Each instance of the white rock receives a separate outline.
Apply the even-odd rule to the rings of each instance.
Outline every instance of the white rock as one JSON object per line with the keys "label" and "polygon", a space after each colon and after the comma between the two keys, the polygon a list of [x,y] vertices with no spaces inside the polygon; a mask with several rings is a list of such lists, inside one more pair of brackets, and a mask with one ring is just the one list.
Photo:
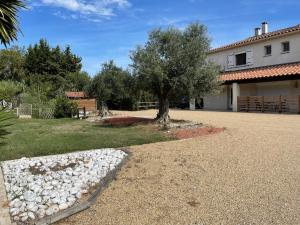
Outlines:
{"label": "white rock", "polygon": [[73,169],[69,167],[66,169],[66,174],[70,176],[72,176],[73,172]]}
{"label": "white rock", "polygon": [[22,223],[23,222],[25,222],[28,218],[28,217],[27,213],[24,213],[20,214],[20,215]]}
{"label": "white rock", "polygon": [[[88,193],[91,186],[98,184],[102,178],[106,176],[109,171],[117,166],[127,154],[124,152],[112,149],[103,149],[101,150],[96,150],[83,152],[79,152],[56,156],[50,156],[34,158],[8,161],[3,163],[3,170],[5,181],[5,187],[7,191],[7,196],[9,201],[10,211],[13,218],[18,216],[18,221],[22,220],[26,223],[34,217],[43,218],[46,214],[50,215],[74,205],[76,199],[80,199],[82,194]],[[75,163],[74,167],[69,167],[56,172],[52,167],[61,166],[67,166],[71,163]],[[33,166],[36,170],[43,171],[43,174],[32,174],[28,169]],[[16,194],[20,196],[14,200]]]}
{"label": "white rock", "polygon": [[48,217],[49,216],[55,213],[54,212],[54,211],[51,207],[47,209],[45,213]]}
{"label": "white rock", "polygon": [[44,217],[46,213],[45,209],[39,209],[37,212],[37,214],[39,218],[43,218]]}
{"label": "white rock", "polygon": [[81,196],[81,192],[79,192],[76,194],[76,198],[80,199],[82,195]]}
{"label": "white rock", "polygon": [[29,202],[27,205],[27,209],[32,212],[36,212],[38,209],[38,205],[33,202]]}
{"label": "white rock", "polygon": [[30,212],[28,212],[28,217],[33,220],[35,220],[35,216],[34,213]]}
{"label": "white rock", "polygon": [[34,192],[30,191],[26,191],[24,194],[24,198],[26,201],[30,201],[31,202],[35,201],[36,197],[36,194]]}
{"label": "white rock", "polygon": [[14,216],[18,215],[20,212],[21,211],[17,208],[11,208],[10,211],[11,215]]}
{"label": "white rock", "polygon": [[64,210],[68,208],[69,207],[67,203],[63,203],[59,205],[59,209],[62,210]]}

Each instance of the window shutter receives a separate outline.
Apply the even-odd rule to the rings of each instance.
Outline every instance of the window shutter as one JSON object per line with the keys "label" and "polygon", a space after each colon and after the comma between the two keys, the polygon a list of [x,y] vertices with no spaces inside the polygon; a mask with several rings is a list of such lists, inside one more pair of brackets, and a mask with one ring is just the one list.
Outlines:
{"label": "window shutter", "polygon": [[252,50],[248,50],[246,53],[247,63],[248,65],[252,65],[254,61],[253,56],[253,51]]}
{"label": "window shutter", "polygon": [[230,54],[232,55],[228,55],[228,68],[234,67],[235,65],[235,59],[234,61],[235,57],[234,59],[234,54]]}

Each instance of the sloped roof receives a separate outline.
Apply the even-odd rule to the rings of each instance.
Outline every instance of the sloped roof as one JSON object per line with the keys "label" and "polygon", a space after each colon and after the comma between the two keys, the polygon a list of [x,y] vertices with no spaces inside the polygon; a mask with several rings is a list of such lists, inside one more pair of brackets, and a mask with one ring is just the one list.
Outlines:
{"label": "sloped roof", "polygon": [[209,53],[213,53],[218,52],[225,50],[243,46],[251,44],[257,42],[263,41],[280,37],[288,35],[295,33],[300,32],[300,24],[297,25],[292,27],[291,27],[283,29],[256,36],[253,36],[248,38],[241,41],[236,42],[228,45],[223,46],[210,50]]}
{"label": "sloped roof", "polygon": [[300,75],[300,62],[295,63],[285,64],[263,67],[244,70],[225,72],[221,73],[220,79],[224,82],[228,81],[232,81],[245,80],[262,78],[273,77],[283,76],[296,75]]}
{"label": "sloped roof", "polygon": [[65,92],[65,96],[69,98],[85,98],[86,96],[87,95],[83,92]]}

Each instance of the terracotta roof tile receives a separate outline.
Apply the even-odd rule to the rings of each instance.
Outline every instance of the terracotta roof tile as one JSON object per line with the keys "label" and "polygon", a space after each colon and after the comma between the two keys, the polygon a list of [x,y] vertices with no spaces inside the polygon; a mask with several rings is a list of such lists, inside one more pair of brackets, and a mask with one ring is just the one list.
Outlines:
{"label": "terracotta roof tile", "polygon": [[65,92],[65,96],[69,98],[85,98],[86,96],[84,92]]}
{"label": "terracotta roof tile", "polygon": [[221,81],[226,82],[224,81],[243,80],[252,79],[263,78],[281,76],[296,75],[300,75],[300,62],[296,63],[286,64],[271,66],[256,68],[245,70],[234,71],[226,72],[221,73]]}
{"label": "terracotta roof tile", "polygon": [[255,42],[263,41],[287,35],[298,32],[300,32],[300,24],[297,25],[292,27],[291,27],[279,30],[256,36],[250,37],[244,40],[240,41],[227,45],[217,48],[210,50],[209,53],[213,53],[229,49],[233,48],[238,47],[244,46]]}

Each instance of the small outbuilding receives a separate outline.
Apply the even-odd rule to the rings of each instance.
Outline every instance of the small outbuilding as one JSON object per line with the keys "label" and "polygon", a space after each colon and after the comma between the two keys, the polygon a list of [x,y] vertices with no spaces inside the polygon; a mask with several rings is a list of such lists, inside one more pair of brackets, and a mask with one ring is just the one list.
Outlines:
{"label": "small outbuilding", "polygon": [[89,98],[86,94],[85,92],[65,92],[65,96],[74,102],[77,103],[79,111],[85,109],[86,112],[92,112],[97,111],[97,102],[95,98]]}

